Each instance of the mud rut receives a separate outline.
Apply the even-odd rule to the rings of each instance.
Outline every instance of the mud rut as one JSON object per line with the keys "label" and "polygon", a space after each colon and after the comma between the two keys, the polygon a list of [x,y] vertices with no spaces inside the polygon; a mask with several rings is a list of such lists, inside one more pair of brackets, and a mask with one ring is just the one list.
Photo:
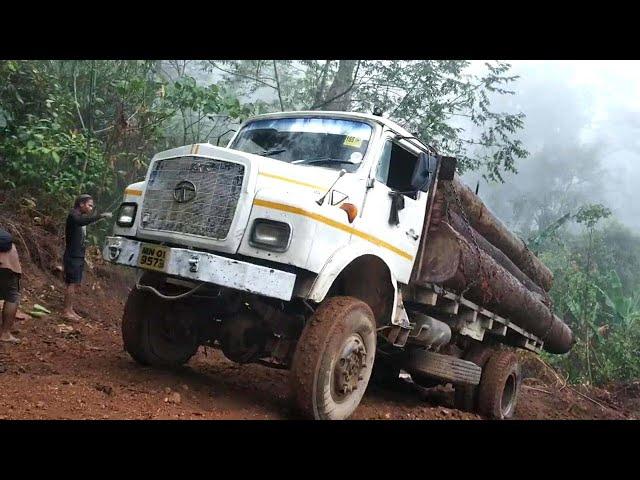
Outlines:
{"label": "mud rut", "polygon": [[[92,267],[87,269],[83,295],[76,310],[86,318],[79,322],[68,322],[57,315],[62,305],[62,282],[56,275],[47,273],[24,261],[23,295],[22,308],[28,312],[35,302],[47,306],[54,314],[43,318],[27,318],[16,321],[16,330],[23,343],[19,345],[0,345],[0,419],[295,419],[289,398],[288,372],[255,365],[237,365],[229,361],[218,351],[201,348],[188,365],[176,372],[160,371],[139,366],[123,351],[120,333],[120,319],[130,279],[123,277],[122,272],[105,265],[94,255],[90,260]],[[632,419],[640,409],[637,400],[640,395],[637,388],[621,400],[606,391],[589,393],[603,406],[597,405],[566,388],[561,391],[534,378],[526,379],[515,418],[526,419]],[[476,415],[452,409],[453,392],[442,387],[425,391],[405,382],[393,391],[369,388],[353,419],[481,419]]]}

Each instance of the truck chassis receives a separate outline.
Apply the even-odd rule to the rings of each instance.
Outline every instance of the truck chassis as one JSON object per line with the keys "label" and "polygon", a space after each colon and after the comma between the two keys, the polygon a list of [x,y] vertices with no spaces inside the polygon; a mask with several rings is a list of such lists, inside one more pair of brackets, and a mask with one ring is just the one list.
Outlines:
{"label": "truck chassis", "polygon": [[[426,284],[422,286],[403,286],[403,295],[405,302],[410,301],[428,307],[429,312],[447,319],[456,324],[458,333],[478,341],[482,342],[486,334],[493,336],[499,342],[531,351],[537,354],[541,353],[544,343],[540,338],[526,331],[512,322],[488,310],[465,298],[434,284]],[[396,328],[393,334],[402,335],[408,335],[408,331]],[[389,338],[393,344],[403,344],[403,338]]]}

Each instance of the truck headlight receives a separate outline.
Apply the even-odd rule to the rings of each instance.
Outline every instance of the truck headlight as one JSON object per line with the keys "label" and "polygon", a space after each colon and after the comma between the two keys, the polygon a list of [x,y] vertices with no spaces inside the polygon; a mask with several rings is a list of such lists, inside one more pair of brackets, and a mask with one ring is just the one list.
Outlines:
{"label": "truck headlight", "polygon": [[119,208],[116,221],[117,225],[121,227],[131,227],[134,223],[135,218],[137,210],[137,203],[122,203]]}
{"label": "truck headlight", "polygon": [[265,219],[256,219],[253,223],[249,244],[255,247],[262,248],[278,252],[282,252],[288,249],[291,237],[291,227],[286,223]]}

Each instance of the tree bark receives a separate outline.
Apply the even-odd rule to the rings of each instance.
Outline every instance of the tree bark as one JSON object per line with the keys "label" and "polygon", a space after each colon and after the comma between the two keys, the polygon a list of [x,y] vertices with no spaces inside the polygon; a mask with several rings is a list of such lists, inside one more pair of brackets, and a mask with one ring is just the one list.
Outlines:
{"label": "tree bark", "polygon": [[351,104],[351,98],[354,81],[354,73],[357,62],[356,60],[340,60],[338,70],[334,79],[324,99],[324,103],[317,107],[323,110],[328,110],[349,111]]}
{"label": "tree bark", "polygon": [[550,300],[547,294],[542,288],[537,285],[516,266],[504,253],[489,242],[470,226],[466,224],[458,214],[451,212],[450,225],[469,242],[473,245],[475,240],[477,246],[494,259],[498,264],[504,268],[511,274],[524,286],[529,290],[541,301],[550,307]]}
{"label": "tree bark", "polygon": [[[455,193],[458,197],[471,226],[489,242],[500,250],[527,276],[536,284],[548,292],[552,286],[553,280],[552,272],[530,251],[523,240],[514,234],[487,208],[479,197],[456,176],[452,182],[442,182],[442,188],[448,190],[450,194]],[[454,203],[447,206],[457,213],[461,214],[459,206]]]}
{"label": "tree bark", "polygon": [[320,105],[323,101],[325,91],[326,87],[327,79],[328,72],[331,61],[330,60],[326,60],[322,71],[320,79],[319,84],[316,91],[313,104],[316,105]]}

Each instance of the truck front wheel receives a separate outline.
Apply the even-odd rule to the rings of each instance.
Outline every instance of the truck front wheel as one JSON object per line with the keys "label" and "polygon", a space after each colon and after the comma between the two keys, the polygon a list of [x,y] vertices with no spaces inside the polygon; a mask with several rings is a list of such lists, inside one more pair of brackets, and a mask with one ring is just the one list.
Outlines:
{"label": "truck front wheel", "polygon": [[337,420],[348,418],[358,406],[366,389],[373,367],[376,349],[376,326],[373,312],[367,304],[353,297],[340,296],[326,299],[317,309],[305,327],[297,344],[292,363],[291,374],[292,393],[295,404],[301,414],[308,418]]}
{"label": "truck front wheel", "polygon": [[125,306],[122,322],[122,336],[125,349],[135,361],[141,364],[168,368],[177,367],[187,362],[195,353],[198,347],[198,338],[195,328],[195,322],[187,316],[178,314],[176,302],[167,302],[161,300],[151,293],[134,289],[130,293]]}

